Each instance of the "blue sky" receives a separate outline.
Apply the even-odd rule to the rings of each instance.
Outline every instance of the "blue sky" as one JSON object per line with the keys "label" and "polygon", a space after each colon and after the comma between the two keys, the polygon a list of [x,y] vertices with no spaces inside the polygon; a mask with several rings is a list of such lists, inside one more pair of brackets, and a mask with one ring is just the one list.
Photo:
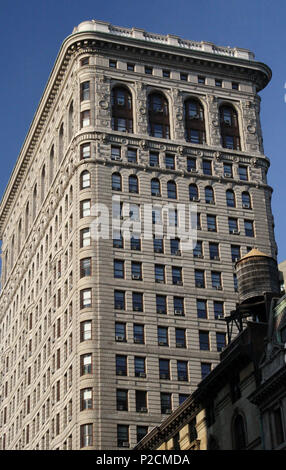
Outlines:
{"label": "blue sky", "polygon": [[262,111],[261,115],[264,138],[265,154],[271,159],[271,168],[269,174],[269,183],[274,188],[273,209],[275,220],[275,232],[279,250],[278,261],[286,260],[286,249],[283,234],[286,230],[286,219],[284,215],[286,196],[285,177],[286,173],[285,130],[286,104],[284,99],[286,76],[285,46],[286,40],[285,26],[286,10],[286,0],[213,0],[178,0],[171,2],[164,0],[146,0],[142,2],[126,0],[108,0],[104,2],[96,0],[85,0],[81,3],[77,0],[16,0],[7,3],[2,0],[0,4],[1,27],[0,31],[1,49],[0,104],[1,102],[0,125],[1,151],[0,198],[2,196],[26,135],[62,42],[72,31],[74,26],[87,19],[99,19],[121,26],[145,28],[147,31],[165,34],[170,33],[189,39],[210,41],[219,45],[246,48],[254,52],[257,60],[264,62],[271,67],[273,74],[272,80],[265,90],[261,92],[262,102]]}

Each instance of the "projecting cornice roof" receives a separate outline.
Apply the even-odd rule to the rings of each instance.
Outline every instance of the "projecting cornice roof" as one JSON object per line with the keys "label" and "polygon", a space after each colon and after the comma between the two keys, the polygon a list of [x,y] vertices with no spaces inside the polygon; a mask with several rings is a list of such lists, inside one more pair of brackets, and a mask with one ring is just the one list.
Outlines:
{"label": "projecting cornice roof", "polygon": [[56,98],[72,56],[78,52],[99,52],[107,55],[111,53],[120,55],[125,54],[137,60],[156,64],[159,58],[170,65],[174,64],[183,68],[204,71],[227,76],[232,75],[251,81],[256,84],[258,91],[265,87],[271,78],[271,71],[269,67],[262,63],[254,61],[254,54],[244,49],[224,47],[218,47],[211,43],[188,41],[172,35],[165,36],[156,34],[148,33],[143,30],[135,28],[130,29],[117,27],[105,22],[93,20],[81,23],[63,43],[57,57],[42,97],[12,173],[0,205],[0,238],[1,240],[7,216],[13,205],[14,199],[27,171],[44,128],[45,123]]}

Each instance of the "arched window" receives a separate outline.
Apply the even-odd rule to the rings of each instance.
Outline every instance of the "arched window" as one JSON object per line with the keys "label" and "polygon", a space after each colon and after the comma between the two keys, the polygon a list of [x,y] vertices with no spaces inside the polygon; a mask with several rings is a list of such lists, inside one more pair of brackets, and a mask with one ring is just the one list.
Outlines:
{"label": "arched window", "polygon": [[233,424],[234,449],[237,450],[241,450],[246,448],[246,442],[245,425],[243,417],[239,414],[235,417]]}
{"label": "arched window", "polygon": [[80,190],[91,187],[90,186],[90,172],[86,170],[84,170],[80,175]]}
{"label": "arched window", "polygon": [[37,185],[35,185],[33,193],[33,220],[34,220],[37,214]]}
{"label": "arched window", "polygon": [[14,259],[15,243],[15,237],[13,234],[11,245],[11,257],[10,261],[11,265],[11,270],[13,267],[14,263]]}
{"label": "arched window", "polygon": [[29,201],[26,206],[25,215],[25,236],[26,238],[28,234],[30,221],[29,220],[30,214]]}
{"label": "arched window", "polygon": [[251,209],[251,201],[250,194],[246,191],[244,192],[242,192],[242,207],[245,209]]}
{"label": "arched window", "polygon": [[214,196],[214,192],[212,187],[209,186],[205,188],[205,200],[207,204],[214,204],[215,202]]}
{"label": "arched window", "polygon": [[59,133],[59,161],[60,163],[63,157],[63,148],[64,132],[64,127],[62,122]]}
{"label": "arched window", "polygon": [[203,108],[201,104],[198,100],[191,99],[186,100],[184,105],[185,119],[185,135],[186,141],[197,144],[201,144],[205,143],[206,139],[205,134],[205,128],[204,113]]}
{"label": "arched window", "polygon": [[226,203],[228,207],[236,207],[236,203],[234,191],[230,189],[226,191]]}
{"label": "arched window", "polygon": [[69,108],[68,126],[69,136],[69,142],[72,139],[74,126],[74,116],[73,101],[72,101]]}
{"label": "arched window", "polygon": [[123,87],[115,87],[112,91],[112,129],[117,131],[133,133],[133,121],[132,98],[131,93],[127,89]]}
{"label": "arched window", "polygon": [[49,183],[51,184],[53,180],[54,176],[54,146],[52,146],[50,153],[49,169],[50,179]]}
{"label": "arched window", "polygon": [[112,190],[121,191],[122,191],[122,179],[120,174],[118,173],[113,173],[112,176]]}
{"label": "arched window", "polygon": [[189,187],[189,197],[190,201],[197,201],[199,200],[198,189],[197,185],[195,184],[190,184]]}
{"label": "arched window", "polygon": [[41,178],[41,203],[43,202],[45,197],[46,191],[46,173],[45,164],[42,169]]}
{"label": "arched window", "polygon": [[151,180],[151,195],[154,196],[161,196],[161,192],[160,183],[159,179],[155,178]]}
{"label": "arched window", "polygon": [[20,219],[18,227],[18,254],[20,253],[21,249],[22,233],[22,219]]}
{"label": "arched window", "polygon": [[149,135],[160,138],[170,138],[169,113],[167,100],[163,94],[159,93],[151,93],[148,98],[148,106],[149,128]]}
{"label": "arched window", "polygon": [[136,175],[130,175],[129,178],[129,192],[136,193],[138,193],[138,179]]}
{"label": "arched window", "polygon": [[168,181],[167,186],[167,194],[168,198],[173,199],[177,199],[177,190],[176,183],[173,181]]}
{"label": "arched window", "polygon": [[237,113],[232,106],[222,105],[219,110],[220,116],[220,128],[221,132],[222,146],[229,149],[240,150],[240,138]]}

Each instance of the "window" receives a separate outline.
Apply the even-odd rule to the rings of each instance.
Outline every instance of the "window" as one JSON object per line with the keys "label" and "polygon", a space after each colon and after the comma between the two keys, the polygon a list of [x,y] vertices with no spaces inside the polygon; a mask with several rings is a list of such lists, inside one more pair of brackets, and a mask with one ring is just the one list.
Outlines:
{"label": "window", "polygon": [[151,180],[151,195],[153,196],[157,196],[157,197],[161,196],[161,192],[160,183],[159,179],[155,178]]}
{"label": "window", "polygon": [[165,295],[162,295],[156,294],[156,313],[161,314],[166,314],[167,312],[167,300]]}
{"label": "window", "polygon": [[155,265],[155,282],[158,283],[165,283],[165,266],[163,265]]}
{"label": "window", "polygon": [[141,251],[141,238],[140,240],[139,236],[132,235],[130,239],[130,246],[131,250]]}
{"label": "window", "polygon": [[197,299],[197,314],[198,318],[202,318],[206,319],[208,315],[207,310],[207,300]]}
{"label": "window", "polygon": [[275,437],[276,445],[278,445],[282,444],[285,440],[283,425],[282,410],[280,406],[273,411],[274,428],[275,432]]}
{"label": "window", "polygon": [[116,310],[125,310],[125,292],[123,291],[116,291],[118,290],[114,291],[114,306]]}
{"label": "window", "polygon": [[245,191],[246,192],[242,192],[242,205],[243,209],[251,209],[251,199],[249,193]]}
{"label": "window", "polygon": [[235,292],[239,291],[238,290],[238,285],[237,276],[234,272],[233,276],[234,288]]}
{"label": "window", "polygon": [[173,155],[167,154],[165,157],[165,165],[167,169],[171,169],[174,170],[175,168],[175,157]]}
{"label": "window", "polygon": [[233,173],[232,164],[226,163],[223,164],[224,170],[224,176],[228,178],[233,178]]}
{"label": "window", "polygon": [[139,344],[143,344],[145,343],[144,334],[144,325],[138,324],[134,324],[133,327],[133,331],[134,343]]}
{"label": "window", "polygon": [[235,90],[239,90],[239,84],[236,82],[232,82],[232,89]]}
{"label": "window", "polygon": [[151,152],[150,150],[149,159],[149,165],[153,167],[159,167],[159,153],[157,152]]}
{"label": "window", "polygon": [[89,126],[90,126],[90,110],[85,110],[80,113],[81,121],[81,128],[83,128]]}
{"label": "window", "polygon": [[180,256],[181,255],[180,246],[180,240],[177,238],[173,238],[175,239],[170,239],[170,251],[172,255]]}
{"label": "window", "polygon": [[167,186],[167,194],[168,198],[173,199],[177,199],[177,192],[176,183],[173,181],[168,181]]}
{"label": "window", "polygon": [[239,164],[238,171],[239,179],[243,181],[248,181],[248,172],[247,167],[240,165]]}
{"label": "window", "polygon": [[233,424],[234,445],[234,449],[237,450],[242,450],[246,448],[246,443],[245,426],[243,417],[239,414],[235,417]]}
{"label": "window", "polygon": [[88,308],[92,306],[91,297],[91,289],[84,289],[80,291],[80,307],[81,309]]}
{"label": "window", "polygon": [[212,162],[208,160],[203,160],[203,174],[206,175],[212,175]]}
{"label": "window", "polygon": [[112,91],[112,129],[116,131],[133,133],[133,121],[132,98],[131,93],[127,89],[123,87],[115,87]]}
{"label": "window", "polygon": [[168,70],[163,70],[162,74],[164,78],[170,78],[170,71]]}
{"label": "window", "polygon": [[135,65],[132,63],[127,63],[127,70],[130,71],[134,71],[135,69]]}
{"label": "window", "polygon": [[115,340],[118,342],[126,342],[127,338],[126,337],[126,325],[125,323],[117,322],[115,324]]}
{"label": "window", "polygon": [[111,160],[121,160],[121,148],[116,146],[111,146]]}
{"label": "window", "polygon": [[159,375],[160,379],[163,379],[170,380],[170,361],[167,359],[159,359]]}
{"label": "window", "polygon": [[175,328],[176,348],[186,348],[186,334],[185,329],[179,328]]}
{"label": "window", "polygon": [[128,148],[127,153],[127,159],[129,163],[137,163],[137,150],[135,149]]}
{"label": "window", "polygon": [[196,184],[190,184],[189,187],[189,197],[190,201],[194,201],[199,202],[198,189]]}
{"label": "window", "polygon": [[195,270],[195,286],[198,288],[205,288],[205,275],[203,270]]}
{"label": "window", "polygon": [[116,355],[116,375],[123,376],[127,376],[127,356],[121,355]]}
{"label": "window", "polygon": [[82,144],[80,148],[80,159],[83,160],[89,158],[91,158],[91,153],[90,144]]}
{"label": "window", "polygon": [[210,259],[213,260],[219,260],[220,256],[219,255],[219,245],[218,243],[210,242],[209,245],[209,251]]}
{"label": "window", "polygon": [[198,83],[201,84],[205,84],[205,80],[206,80],[204,76],[198,76]]}
{"label": "window", "polygon": [[91,353],[89,354],[85,354],[80,356],[80,375],[83,376],[81,375],[91,374],[92,372],[92,355]]}
{"label": "window", "polygon": [[89,200],[84,200],[80,201],[80,216],[81,218],[90,216],[91,214],[91,201]]}
{"label": "window", "polygon": [[136,430],[137,436],[137,443],[141,441],[145,436],[148,432],[148,426],[137,426],[137,432]]}
{"label": "window", "polygon": [[217,351],[220,352],[225,348],[226,344],[226,337],[225,333],[217,332],[216,335]]}
{"label": "window", "polygon": [[179,394],[179,407],[189,396],[188,394]]}
{"label": "window", "polygon": [[90,230],[89,228],[85,228],[80,231],[80,248],[81,248],[85,247],[90,246],[91,242],[91,237]]}
{"label": "window", "polygon": [[153,248],[155,253],[164,253],[164,249],[163,238],[155,238],[155,235],[153,238]]}
{"label": "window", "polygon": [[128,448],[130,444],[129,443],[129,426],[127,425],[123,425],[119,424],[118,426],[117,424],[117,446],[120,447],[126,447]]}
{"label": "window", "polygon": [[228,207],[236,207],[236,203],[234,191],[230,189],[226,191],[226,203]]}
{"label": "window", "polygon": [[196,168],[196,159],[192,157],[187,157],[187,171],[189,172],[193,172],[191,171],[195,172],[197,171]]}
{"label": "window", "polygon": [[199,101],[194,99],[190,99],[185,101],[184,105],[185,121],[185,135],[186,141],[197,144],[201,144],[205,143],[206,139],[205,134],[205,130],[204,113],[202,105]]}
{"label": "window", "polygon": [[143,357],[135,357],[134,360],[134,365],[135,377],[139,377],[144,378],[146,377],[145,358]]}
{"label": "window", "polygon": [[231,254],[232,262],[236,262],[240,259],[241,255],[240,250],[240,246],[232,245],[231,246]]}
{"label": "window", "polygon": [[216,216],[212,215],[207,215],[207,225],[208,231],[215,232],[217,231],[216,220]]}
{"label": "window", "polygon": [[161,400],[161,413],[164,414],[171,414],[172,410],[172,397],[171,393],[162,393],[160,394]]}
{"label": "window", "polygon": [[137,390],[135,392],[136,411],[137,412],[146,412],[148,411],[147,406],[147,391]]}
{"label": "window", "polygon": [[91,276],[91,258],[84,258],[80,260],[80,278],[88,276]]}
{"label": "window", "polygon": [[85,388],[80,391],[80,407],[81,411],[85,410],[92,409],[92,388]]}
{"label": "window", "polygon": [[222,87],[222,80],[220,79],[215,79],[215,86],[218,87]]}
{"label": "window", "polygon": [[173,300],[174,304],[174,315],[181,316],[185,315],[184,314],[184,299],[183,297],[179,297],[175,296]]}
{"label": "window", "polygon": [[168,329],[169,328],[165,327],[158,326],[158,345],[161,346],[167,346],[169,345],[168,338]]}
{"label": "window", "polygon": [[149,135],[159,138],[165,138],[170,139],[169,121],[168,103],[166,99],[163,94],[157,93],[151,93],[148,98],[148,106],[149,128]]}
{"label": "window", "polygon": [[118,191],[122,191],[122,179],[120,174],[118,173],[113,173],[112,176],[112,190]]}
{"label": "window", "polygon": [[238,220],[235,218],[229,218],[228,221],[229,229],[229,233],[232,234],[239,234],[238,227]]}
{"label": "window", "polygon": [[186,73],[180,73],[180,80],[183,81],[188,81],[188,74]]}
{"label": "window", "polygon": [[80,342],[90,340],[92,337],[91,329],[92,323],[91,319],[80,323]]}
{"label": "window", "polygon": [[143,311],[143,295],[142,293],[134,292],[132,294],[132,300],[133,310],[136,311]]}
{"label": "window", "polygon": [[209,332],[205,331],[199,331],[199,338],[200,350],[210,350],[209,339]]}
{"label": "window", "polygon": [[202,381],[211,371],[211,364],[209,363],[201,363],[201,373]]}
{"label": "window", "polygon": [[131,275],[133,280],[142,280],[142,264],[143,263],[139,262],[132,261],[131,264]]}
{"label": "window", "polygon": [[254,225],[253,221],[248,220],[244,220],[245,234],[246,236],[250,237],[254,237]]}
{"label": "window", "polygon": [[117,411],[128,411],[128,390],[118,389],[116,391],[116,397]]}
{"label": "window", "polygon": [[215,319],[219,319],[224,317],[224,303],[220,301],[214,301],[214,315]]}
{"label": "window", "polygon": [[212,271],[211,274],[212,288],[219,290],[221,290],[222,289],[221,274],[220,272],[216,272]]}
{"label": "window", "polygon": [[172,283],[175,285],[181,285],[183,284],[182,277],[182,268],[180,267],[172,267]]}
{"label": "window", "polygon": [[80,434],[81,442],[80,444],[81,448],[91,446],[93,445],[93,425],[91,424],[85,424],[80,426]]}
{"label": "window", "polygon": [[188,381],[188,362],[186,361],[177,361],[177,368],[178,380],[181,381]]}
{"label": "window", "polygon": [[220,115],[220,128],[221,132],[222,146],[225,148],[236,150],[240,150],[240,140],[238,122],[237,114],[232,106],[221,106],[219,111]]}
{"label": "window", "polygon": [[145,74],[147,74],[152,75],[153,73],[153,68],[148,66],[145,66]]}
{"label": "window", "polygon": [[116,248],[122,248],[124,247],[123,238],[121,232],[115,231],[113,233],[113,247]]}
{"label": "window", "polygon": [[205,202],[208,204],[215,204],[214,193],[213,188],[209,186],[205,188]]}
{"label": "window", "polygon": [[85,58],[81,59],[80,64],[81,66],[88,65],[89,65],[89,57],[83,57]]}
{"label": "window", "polygon": [[114,260],[114,278],[118,278],[123,279],[124,277],[124,261],[120,260]]}
{"label": "window", "polygon": [[85,81],[80,84],[80,100],[82,101],[89,100],[90,98],[90,83],[89,81]]}
{"label": "window", "polygon": [[117,61],[115,60],[111,60],[110,58],[109,63],[109,67],[112,68],[116,68],[117,66]]}
{"label": "window", "polygon": [[138,193],[138,179],[136,175],[130,175],[129,178],[129,192],[134,193]]}

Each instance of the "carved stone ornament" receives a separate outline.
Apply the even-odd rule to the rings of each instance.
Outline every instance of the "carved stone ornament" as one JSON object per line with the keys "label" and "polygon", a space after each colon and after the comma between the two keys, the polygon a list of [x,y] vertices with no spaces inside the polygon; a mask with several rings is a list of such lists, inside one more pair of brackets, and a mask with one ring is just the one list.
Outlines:
{"label": "carved stone ornament", "polygon": [[106,110],[106,108],[107,110],[109,105],[107,101],[103,100],[102,99],[99,103],[99,105],[101,108]]}
{"label": "carved stone ornament", "polygon": [[109,136],[106,134],[101,134],[100,137],[100,141],[105,144],[107,144],[109,140]]}
{"label": "carved stone ornament", "polygon": [[126,138],[122,138],[122,139],[121,141],[122,145],[127,145],[128,144],[128,140]]}
{"label": "carved stone ornament", "polygon": [[252,134],[255,134],[256,130],[255,126],[251,125],[250,124],[247,128],[248,132]]}
{"label": "carved stone ornament", "polygon": [[179,146],[177,149],[177,153],[180,155],[183,155],[184,151],[184,147],[183,146]]}
{"label": "carved stone ornament", "polygon": [[251,164],[253,167],[257,167],[258,165],[258,159],[257,158],[253,158],[251,162]]}
{"label": "carved stone ornament", "polygon": [[218,152],[216,152],[215,151],[214,156],[217,161],[221,161],[222,158],[220,153]]}
{"label": "carved stone ornament", "polygon": [[166,146],[162,144],[160,146],[160,150],[164,152],[166,151]]}
{"label": "carved stone ornament", "polygon": [[147,144],[146,140],[141,140],[139,143],[140,148],[144,150],[146,150],[148,147],[148,142]]}
{"label": "carved stone ornament", "polygon": [[219,121],[216,119],[212,121],[212,123],[214,127],[218,127],[219,125]]}
{"label": "carved stone ornament", "polygon": [[146,110],[142,105],[139,109],[139,112],[141,115],[145,115],[146,114]]}
{"label": "carved stone ornament", "polygon": [[178,121],[182,121],[183,119],[183,114],[179,112],[178,112],[176,116]]}

